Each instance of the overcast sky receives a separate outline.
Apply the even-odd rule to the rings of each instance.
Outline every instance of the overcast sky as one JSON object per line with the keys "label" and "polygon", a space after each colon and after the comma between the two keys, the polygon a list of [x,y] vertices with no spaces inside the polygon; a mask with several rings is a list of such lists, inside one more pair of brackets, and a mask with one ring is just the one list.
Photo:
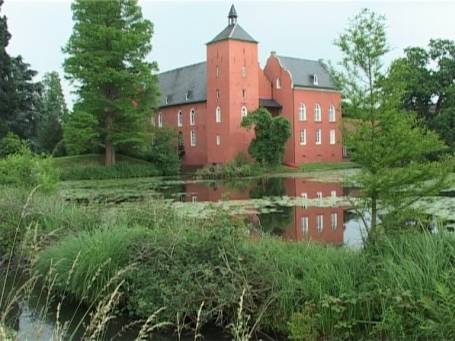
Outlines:
{"label": "overcast sky", "polygon": [[[440,38],[455,39],[455,2],[444,1],[393,1],[385,2],[363,1],[235,1],[239,24],[259,42],[260,63],[263,67],[271,50],[283,55],[313,59],[339,60],[339,53],[333,42],[346,26],[349,18],[366,6],[386,16],[388,38],[392,50],[386,58],[386,63],[403,54],[403,49],[409,46],[426,46],[431,38]],[[140,0],[144,16],[154,23],[155,32],[152,39],[153,50],[149,58],[158,62],[161,71],[167,70],[205,60],[206,49],[205,44],[223,29],[227,24],[227,15],[232,1],[162,1]],[[61,49],[70,37],[73,24],[69,0],[6,0],[2,9],[3,14],[7,16],[9,29],[12,36],[8,50],[11,55],[21,54],[32,67],[39,72],[38,79],[46,72],[56,70],[63,76],[62,64],[64,59]],[[70,94],[71,87],[68,82],[64,80],[64,89],[69,105],[75,99]]]}

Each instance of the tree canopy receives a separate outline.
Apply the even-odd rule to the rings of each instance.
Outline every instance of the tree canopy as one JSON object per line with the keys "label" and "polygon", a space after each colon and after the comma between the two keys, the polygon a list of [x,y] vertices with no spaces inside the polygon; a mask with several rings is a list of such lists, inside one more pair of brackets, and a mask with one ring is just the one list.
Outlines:
{"label": "tree canopy", "polygon": [[273,117],[265,108],[260,108],[243,118],[241,127],[250,128],[254,125],[255,136],[249,147],[249,153],[257,162],[273,166],[281,164],[283,160],[285,149],[285,145],[291,134],[291,127],[289,121],[282,116]]}
{"label": "tree canopy", "polygon": [[[77,109],[71,116],[73,123],[69,122],[65,136],[77,136],[79,130],[85,131],[79,139],[67,139],[68,150],[82,152],[88,144],[84,138],[91,139],[105,149],[105,164],[110,165],[115,164],[115,149],[119,147],[143,144],[146,125],[157,104],[158,90],[157,78],[154,73],[157,69],[156,63],[147,62],[146,57],[151,50],[151,39],[153,32],[152,23],[142,17],[141,10],[136,0],[122,0],[92,1],[76,0],[72,5],[73,16],[75,23],[73,32],[64,50],[67,56],[64,66],[67,77],[72,80],[79,98]],[[82,122],[90,122],[90,126],[85,126]]]}

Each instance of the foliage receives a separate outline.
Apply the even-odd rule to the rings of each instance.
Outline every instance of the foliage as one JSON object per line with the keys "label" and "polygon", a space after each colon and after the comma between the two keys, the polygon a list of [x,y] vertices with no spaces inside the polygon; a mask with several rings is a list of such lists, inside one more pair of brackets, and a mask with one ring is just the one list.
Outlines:
{"label": "foliage", "polygon": [[318,171],[333,170],[346,169],[350,169],[357,168],[356,164],[352,162],[337,162],[333,163],[316,163],[302,164],[299,169],[305,172]]}
{"label": "foliage", "polygon": [[43,87],[42,102],[42,109],[40,121],[39,120],[37,131],[37,147],[40,151],[52,154],[57,153],[56,149],[63,138],[63,123],[68,119],[68,113],[58,73],[56,71],[45,74],[42,83]]}
{"label": "foliage", "polygon": [[159,176],[162,173],[152,164],[133,164],[126,162],[117,162],[114,166],[106,167],[100,164],[87,166],[80,165],[70,168],[64,168],[61,172],[61,176],[62,180],[95,180],[112,179],[133,178]]}
{"label": "foliage", "polygon": [[92,115],[82,110],[80,103],[75,103],[74,110],[69,117],[64,129],[64,140],[66,149],[69,155],[76,155],[95,151],[99,146],[99,140],[100,134],[97,130],[98,120]]}
{"label": "foliage", "polygon": [[[106,295],[105,290],[113,290],[118,283],[112,280],[117,273],[126,267],[129,261],[129,249],[146,236],[147,232],[144,228],[130,228],[117,226],[113,229],[105,228],[82,232],[75,236],[71,235],[43,251],[39,256],[36,266],[37,271],[43,274],[52,273],[55,277],[54,287],[63,292],[67,292],[82,301],[89,302],[98,301]],[[67,278],[70,272],[72,277]]]}
{"label": "foliage", "polygon": [[196,171],[194,177],[197,179],[229,179],[254,176],[262,174],[265,170],[261,165],[252,162],[240,154],[240,156],[237,156],[234,160],[226,162],[225,164],[208,165],[201,168]]}
{"label": "foliage", "polygon": [[[76,147],[78,141],[73,138],[70,143],[72,150],[85,150],[88,143],[86,138],[95,139],[106,150],[106,165],[110,166],[115,163],[115,148],[123,146],[139,145],[144,143],[145,128],[157,101],[158,88],[157,77],[153,74],[157,69],[157,64],[144,61],[151,50],[150,42],[153,30],[152,23],[142,17],[141,10],[136,0],[83,1],[77,0],[72,5],[73,16],[75,23],[74,30],[64,50],[67,55],[64,65],[66,74],[76,85],[79,98],[78,111],[85,114],[75,113],[79,123],[68,126],[65,136],[77,136],[80,129],[85,132],[79,139],[81,147]],[[88,122],[87,127],[82,122]],[[81,114],[85,119],[80,119]]]}
{"label": "foliage", "polygon": [[420,122],[410,113],[402,112],[396,108],[395,102],[382,92],[381,82],[383,78],[382,67],[382,58],[388,50],[384,27],[384,18],[368,10],[363,10],[352,22],[336,43],[343,53],[342,70],[336,76],[342,87],[347,105],[357,118],[353,121],[352,126],[344,131],[344,143],[351,152],[352,160],[362,169],[355,181],[362,189],[364,203],[369,208],[363,218],[371,217],[371,228],[373,232],[377,224],[379,202],[384,213],[394,215],[398,227],[404,227],[409,215],[402,216],[412,203],[422,196],[437,192],[444,187],[448,173],[449,163],[426,161],[427,157],[444,149],[444,145],[436,134],[421,126]]}
{"label": "foliage", "polygon": [[31,188],[37,186],[44,190],[51,190],[55,188],[59,179],[59,175],[53,163],[53,158],[41,156],[34,154],[28,148],[24,148],[18,153],[10,155],[5,158],[0,160],[0,185],[14,185],[14,186]]}
{"label": "foliage", "polygon": [[383,81],[384,93],[394,98],[399,108],[403,110],[416,112],[421,119],[426,123],[428,127],[433,128],[441,135],[449,146],[453,147],[455,143],[455,138],[452,133],[455,127],[452,117],[455,112],[455,102],[454,98],[455,88],[454,82],[455,76],[455,41],[440,39],[431,39],[427,49],[416,47],[405,48],[405,56],[393,61],[388,74]]}
{"label": "foliage", "polygon": [[161,175],[176,175],[180,173],[181,164],[179,155],[178,144],[178,135],[177,130],[165,128],[161,128],[157,129],[152,129],[150,133],[150,139],[143,147],[141,151],[131,150],[125,150],[124,153],[128,155],[149,161],[155,168],[159,170]]}
{"label": "foliage", "polygon": [[265,164],[271,166],[276,166],[281,164],[284,157],[285,145],[291,134],[291,127],[289,121],[282,116],[273,117],[265,108],[260,108],[255,111],[247,115],[242,121],[242,127],[248,128],[248,129],[254,126],[255,136],[250,145],[249,152],[254,159],[261,164]]}
{"label": "foliage", "polygon": [[17,135],[11,132],[8,132],[4,138],[0,140],[0,157],[5,157],[12,154],[16,154],[28,148],[28,143],[24,140],[20,139]]}

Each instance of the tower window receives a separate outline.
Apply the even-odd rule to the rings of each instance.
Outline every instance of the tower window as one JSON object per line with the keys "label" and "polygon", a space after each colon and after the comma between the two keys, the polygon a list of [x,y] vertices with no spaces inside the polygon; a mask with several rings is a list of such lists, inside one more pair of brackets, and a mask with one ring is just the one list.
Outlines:
{"label": "tower window", "polygon": [[196,119],[196,113],[194,109],[191,109],[190,114],[190,125],[193,126],[195,125]]}
{"label": "tower window", "polygon": [[242,106],[241,111],[241,117],[242,119],[248,115],[248,111],[246,107],[244,106]]}
{"label": "tower window", "polygon": [[178,123],[178,127],[182,127],[183,125],[183,114],[181,110],[180,112],[179,110],[177,119]]}
{"label": "tower window", "polygon": [[218,106],[217,106],[215,114],[215,117],[216,123],[221,123],[221,108]]}
{"label": "tower window", "polygon": [[247,74],[247,70],[245,65],[243,66],[242,66],[241,70],[241,74],[243,78],[246,78]]}

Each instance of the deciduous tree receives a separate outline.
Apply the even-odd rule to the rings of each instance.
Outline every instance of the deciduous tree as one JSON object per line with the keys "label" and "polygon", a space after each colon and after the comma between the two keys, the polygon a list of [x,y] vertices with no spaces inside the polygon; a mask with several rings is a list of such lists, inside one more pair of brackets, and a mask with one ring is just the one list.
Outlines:
{"label": "deciduous tree", "polygon": [[[136,0],[113,0],[99,1],[77,0],[72,4],[73,17],[75,22],[73,32],[64,50],[67,55],[64,65],[66,74],[76,87],[79,98],[78,108],[85,114],[73,114],[78,124],[70,124],[70,130],[79,128],[87,130],[81,123],[85,121],[90,121],[92,133],[83,135],[93,137],[105,150],[105,164],[109,166],[115,163],[115,151],[117,147],[143,144],[146,123],[153,112],[157,103],[158,86],[155,72],[157,68],[156,63],[147,62],[146,58],[151,49],[151,39],[153,31],[152,23],[144,18]],[[80,150],[87,141],[73,139],[65,141],[71,151]],[[80,146],[71,146],[74,142]],[[87,119],[90,114],[94,119]]]}
{"label": "deciduous tree", "polygon": [[249,128],[254,126],[255,136],[249,147],[249,153],[260,163],[271,166],[275,166],[281,164],[283,160],[285,149],[285,145],[291,134],[291,127],[289,121],[282,116],[273,117],[265,108],[260,108],[255,111],[247,115],[242,121],[242,127]]}
{"label": "deciduous tree", "polygon": [[399,213],[409,209],[418,198],[431,193],[437,193],[445,183],[448,168],[443,163],[427,161],[427,156],[445,147],[437,135],[424,127],[414,114],[400,110],[395,106],[396,102],[382,91],[381,82],[384,77],[382,58],[389,51],[384,28],[385,18],[365,9],[355,16],[346,30],[336,42],[343,55],[341,67],[336,76],[342,86],[345,104],[355,115],[353,126],[344,130],[344,142],[352,154],[352,160],[360,166],[360,173],[355,180],[362,188],[363,204],[368,208],[364,218],[365,223],[367,214],[371,218],[371,229],[374,230],[378,223],[378,208],[381,207],[382,213],[397,218]]}

